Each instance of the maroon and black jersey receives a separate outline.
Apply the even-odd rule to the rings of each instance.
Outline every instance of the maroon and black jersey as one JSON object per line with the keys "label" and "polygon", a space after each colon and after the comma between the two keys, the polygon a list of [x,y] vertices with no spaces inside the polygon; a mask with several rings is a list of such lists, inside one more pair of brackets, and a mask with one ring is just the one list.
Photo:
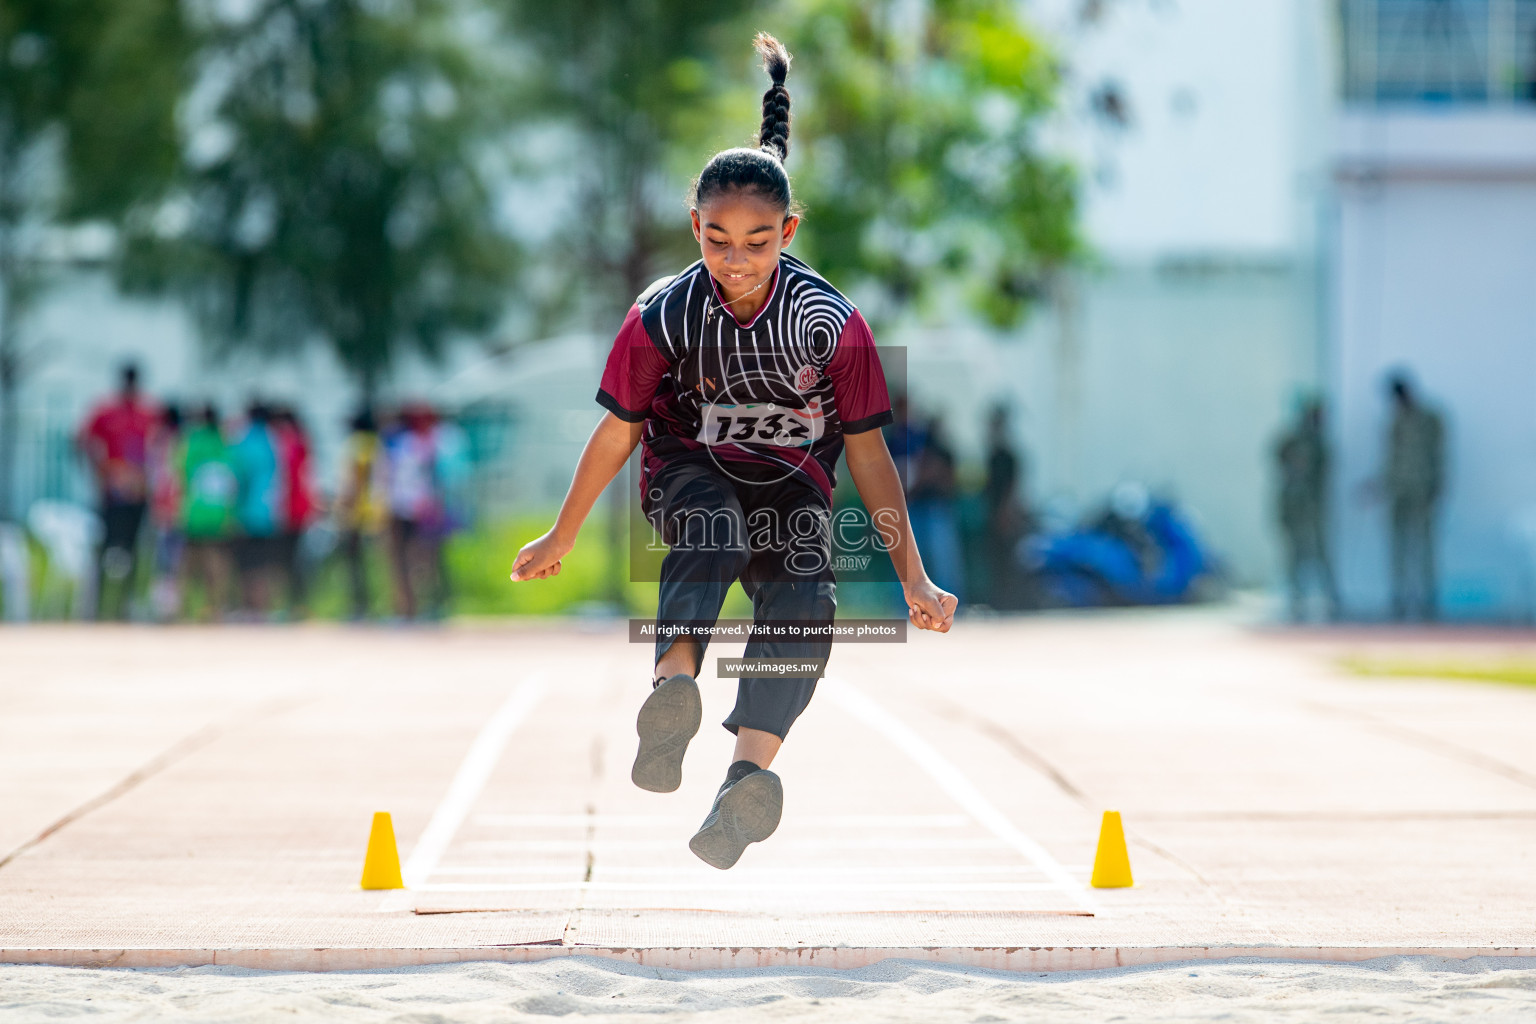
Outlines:
{"label": "maroon and black jersey", "polygon": [[849,300],[800,260],[782,253],[763,305],[748,324],[736,321],[702,261],[651,286],[632,307],[610,353],[597,396],[598,403],[624,421],[645,423],[642,434],[646,480],[668,459],[707,452],[723,462],[746,463],[804,477],[830,501],[844,435],[875,429],[893,421],[886,382],[868,325]]}

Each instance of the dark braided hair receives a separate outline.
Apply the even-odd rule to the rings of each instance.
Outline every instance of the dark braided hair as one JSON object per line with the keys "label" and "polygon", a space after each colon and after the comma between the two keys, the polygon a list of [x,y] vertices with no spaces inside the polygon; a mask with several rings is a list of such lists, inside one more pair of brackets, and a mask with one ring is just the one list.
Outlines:
{"label": "dark braided hair", "polygon": [[763,58],[763,66],[773,82],[762,99],[763,118],[758,134],[758,146],[728,149],[716,154],[706,165],[692,187],[691,204],[697,208],[717,195],[738,191],[755,192],[787,213],[797,212],[792,197],[789,178],[782,164],[789,152],[790,117],[790,96],[784,84],[792,58],[782,43],[769,34],[760,32],[754,39],[754,47]]}
{"label": "dark braided hair", "polygon": [[774,150],[781,164],[787,158],[789,150],[790,112],[790,96],[784,84],[792,58],[783,45],[773,36],[759,32],[754,40],[754,47],[762,57],[764,70],[769,74],[772,84],[762,98],[763,118],[759,132],[759,147],[764,150]]}

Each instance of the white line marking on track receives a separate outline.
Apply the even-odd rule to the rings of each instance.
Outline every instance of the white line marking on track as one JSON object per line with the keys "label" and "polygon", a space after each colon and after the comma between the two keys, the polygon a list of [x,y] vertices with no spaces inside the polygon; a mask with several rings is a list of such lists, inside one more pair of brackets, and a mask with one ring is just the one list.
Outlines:
{"label": "white line marking on track", "polygon": [[955,892],[972,893],[1055,892],[1058,886],[1051,882],[910,883],[792,882],[781,885],[759,885],[746,889],[736,882],[707,882],[685,879],[671,884],[588,881],[506,883],[428,883],[417,890],[424,892],[527,892],[566,891],[666,893],[704,891],[737,893],[753,899],[765,894],[792,896],[808,893],[932,893]]}
{"label": "white line marking on track", "polygon": [[526,678],[517,685],[491,719],[485,724],[467,752],[444,797],[415,845],[402,873],[407,888],[419,888],[432,873],[480,794],[499,760],[510,736],[527,718],[542,698],[548,687],[547,677],[540,674]]}
{"label": "white line marking on track", "polygon": [[488,813],[475,815],[470,823],[475,828],[565,828],[610,827],[614,828],[681,827],[692,823],[692,819],[678,816],[606,814],[509,814]]}
{"label": "white line marking on track", "polygon": [[[694,828],[697,823],[694,818],[639,815],[603,814],[477,814],[469,822],[476,828],[641,828],[645,827]],[[853,815],[840,816],[801,816],[794,819],[794,826],[801,828],[960,828],[973,823],[966,815]]]}
{"label": "white line marking on track", "polygon": [[[814,873],[821,878],[850,877],[865,881],[873,879],[892,881],[909,878],[931,879],[970,876],[1039,876],[1039,871],[1033,865],[1017,863],[983,865],[973,864],[960,865],[946,864],[872,868],[866,865],[817,865]],[[449,876],[547,875],[569,875],[574,871],[584,871],[586,865],[568,861],[563,863],[439,866],[433,873],[434,878]],[[616,877],[707,878],[715,877],[702,871],[692,871],[672,866],[635,866],[620,863],[603,865],[597,869],[603,875]],[[800,882],[808,876],[805,868],[782,869],[768,868],[749,869],[738,867],[731,871],[732,878],[742,883],[775,882]]]}
{"label": "white line marking on track", "polygon": [[1002,842],[1015,850],[1036,866],[1063,893],[1077,902],[1082,909],[1103,914],[1098,904],[1075,878],[1041,846],[1011,822],[960,770],[919,734],[868,696],[844,680],[829,678],[824,691],[835,703],[895,744],[926,772],[956,803]]}
{"label": "white line marking on track", "polygon": [[[845,837],[795,839],[786,836],[775,841],[775,848],[790,851],[871,850],[993,850],[1014,848],[1007,843],[993,837],[957,838]],[[481,854],[514,853],[585,853],[589,850],[598,855],[620,851],[658,850],[675,852],[681,844],[677,838],[663,839],[616,839],[480,840],[463,842],[463,848]]]}

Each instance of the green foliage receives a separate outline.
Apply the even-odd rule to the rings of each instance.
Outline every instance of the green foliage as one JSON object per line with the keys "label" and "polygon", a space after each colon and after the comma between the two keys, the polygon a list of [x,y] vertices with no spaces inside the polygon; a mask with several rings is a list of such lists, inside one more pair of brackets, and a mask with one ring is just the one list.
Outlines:
{"label": "green foliage", "polygon": [[[547,246],[544,257],[562,268],[569,285],[552,303],[566,308],[543,312],[546,318],[563,314],[587,318],[613,331],[628,306],[650,281],[697,259],[675,171],[680,151],[697,152],[710,127],[700,116],[715,108],[719,81],[728,77],[721,55],[749,55],[750,34],[740,19],[752,6],[745,0],[643,0],[633,3],[587,0],[553,4],[542,0],[500,0],[518,53],[519,83],[528,108],[540,111],[573,145],[551,150],[542,165],[538,153],[527,153],[530,169],[542,170],[547,186],[562,186],[570,192],[564,226]],[[626,600],[623,580],[611,562],[602,597],[613,604]],[[623,499],[615,490],[609,495],[609,529],[619,531]],[[623,536],[615,531],[606,542],[616,551]]]}
{"label": "green foliage", "polygon": [[590,0],[569,5],[509,0],[510,23],[528,59],[521,61],[529,105],[577,129],[581,156],[578,211],[553,256],[595,270],[599,289],[621,307],[651,279],[698,256],[677,196],[715,150],[754,140],[765,81],[748,44],[758,27],[778,33],[796,56],[790,79],[795,118],[789,167],[808,215],[796,249],[841,288],[871,282],[882,300],[871,312],[878,318],[958,298],[998,327],[1017,323],[1053,268],[1077,256],[1075,179],[1070,167],[1041,153],[1034,132],[1053,104],[1059,77],[1055,58],[1006,0],[950,0],[915,6],[890,0],[789,0],[753,11],[745,4],[668,0],[619,5]]}
{"label": "green foliage", "polygon": [[1040,153],[1034,134],[1041,118],[1051,110],[1059,79],[1054,57],[1006,0],[947,0],[917,7],[887,0],[789,0],[782,36],[796,57],[791,76],[795,118],[790,169],[808,215],[798,243],[809,262],[842,287],[875,282],[884,301],[874,315],[892,313],[958,292],[989,322],[1002,327],[1018,322],[1051,269],[1077,256],[1075,180],[1069,165]]}
{"label": "green foliage", "polygon": [[1526,686],[1536,686],[1536,663],[1528,659],[1484,660],[1432,660],[1382,659],[1352,656],[1340,659],[1340,667],[1353,674],[1366,677],[1404,678],[1432,680],[1461,680],[1505,683]]}
{"label": "green foliage", "polygon": [[[554,509],[485,525],[474,532],[454,538],[449,547],[449,563],[454,582],[454,609],[456,614],[479,615],[514,614],[557,614],[571,611],[583,604],[607,600],[610,554],[600,522],[589,521],[573,551],[562,560],[562,573],[549,579],[514,583],[508,577],[513,559],[521,546],[544,532],[554,517]],[[633,612],[656,607],[657,585],[624,581],[622,607]]]}
{"label": "green foliage", "polygon": [[[165,184],[176,161],[175,105],[184,85],[184,63],[191,39],[178,0],[5,0],[0,6],[0,192],[13,205],[16,201],[17,171],[28,150],[54,136],[60,144],[61,165],[46,169],[64,171],[58,203],[48,213],[70,218],[114,215]],[[22,212],[13,206],[0,211],[0,218],[13,220]]]}
{"label": "green foliage", "polygon": [[745,0],[648,0],[644,2],[503,0],[519,56],[520,80],[527,105],[575,134],[576,161],[560,151],[560,178],[574,187],[576,199],[570,230],[559,233],[551,254],[581,269],[582,293],[600,296],[591,312],[603,318],[604,328],[654,278],[698,257],[688,226],[678,169],[695,174],[708,155],[707,148],[739,144],[757,119],[724,125],[718,118],[720,87],[749,58],[751,34],[743,17],[753,6]]}
{"label": "green foliage", "polygon": [[[554,515],[553,509],[487,524],[450,540],[448,558],[453,581],[453,613],[462,616],[489,616],[523,614],[548,615],[578,613],[584,605],[608,601],[606,569],[610,564],[609,533],[593,522],[588,525],[572,553],[563,560],[561,574],[546,580],[512,583],[508,579],[511,561],[522,544],[544,532]],[[842,616],[901,616],[903,607],[897,584],[845,583],[838,586],[838,614]],[[624,580],[621,607],[624,613],[640,617],[654,617],[657,608],[658,584]],[[721,613],[721,618],[752,618],[752,604],[738,582],[729,589]],[[340,573],[336,574],[331,598],[317,594],[315,605],[317,614],[339,617],[343,606]]]}
{"label": "green foliage", "polygon": [[[574,550],[563,560],[561,573],[551,579],[513,583],[508,577],[512,560],[522,544],[544,532],[554,515],[553,508],[482,524],[470,532],[458,534],[448,541],[447,560],[451,581],[453,614],[462,616],[555,615],[579,612],[583,606],[607,601],[611,552],[607,533],[598,522],[589,522]],[[312,590],[311,610],[318,619],[340,619],[347,614],[346,569],[337,553],[321,571]],[[372,612],[382,618],[392,614],[386,556],[381,541],[370,545],[369,570]],[[624,581],[621,610],[634,615],[654,615],[658,596],[657,583]],[[737,585],[727,599],[725,616],[750,616],[750,603]]]}
{"label": "green foliage", "polygon": [[177,287],[190,297],[217,338],[275,353],[297,348],[319,333],[369,391],[405,347],[436,355],[453,331],[483,331],[500,314],[515,265],[511,240],[498,229],[487,171],[493,163],[490,141],[505,128],[508,112],[504,84],[450,0],[405,0],[387,4],[353,0],[266,0],[238,22],[211,20],[203,26],[202,75],[188,102],[189,134],[183,194],[132,223],[125,279],[132,287]]}
{"label": "green foliage", "polygon": [[183,85],[182,68],[189,40],[178,0],[3,0],[0,4],[0,519],[13,514],[11,491],[18,420],[18,396],[29,359],[21,338],[27,314],[48,282],[39,246],[48,228],[75,218],[114,216],[133,203],[158,193],[168,180],[176,159],[175,106]]}

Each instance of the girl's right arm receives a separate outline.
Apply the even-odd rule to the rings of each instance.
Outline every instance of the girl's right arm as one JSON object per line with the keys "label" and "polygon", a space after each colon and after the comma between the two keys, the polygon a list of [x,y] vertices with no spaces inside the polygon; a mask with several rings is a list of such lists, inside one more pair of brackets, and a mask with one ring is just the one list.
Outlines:
{"label": "girl's right arm", "polygon": [[625,465],[639,440],[643,422],[627,422],[606,411],[603,418],[588,439],[554,526],[545,534],[523,546],[515,559],[510,579],[516,581],[548,578],[560,572],[562,558],[573,548],[577,534],[601,493]]}

